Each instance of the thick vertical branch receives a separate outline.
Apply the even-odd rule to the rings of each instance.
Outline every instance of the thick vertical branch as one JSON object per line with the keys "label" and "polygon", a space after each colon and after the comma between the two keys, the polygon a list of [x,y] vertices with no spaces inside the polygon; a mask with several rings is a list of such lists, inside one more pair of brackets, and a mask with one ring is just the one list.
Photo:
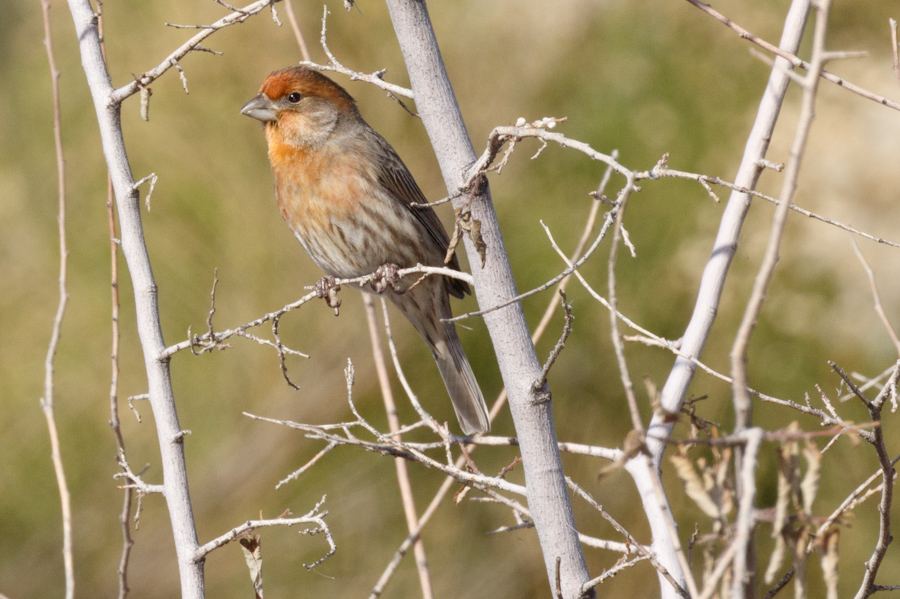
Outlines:
{"label": "thick vertical branch", "polygon": [[49,13],[50,3],[42,0],[41,5],[45,37],[44,42],[51,74],[53,105],[53,125],[58,183],[58,232],[60,261],[58,282],[59,286],[59,300],[45,361],[45,370],[44,393],[40,403],[47,423],[51,444],[51,456],[57,481],[61,504],[63,533],[63,552],[66,590],[65,599],[73,599],[75,586],[73,553],[71,501],[62,459],[58,431],[55,419],[53,394],[54,382],[54,361],[60,337],[62,323],[68,299],[67,286],[66,194],[65,169],[61,133],[61,117],[59,83],[59,72],[56,67],[53,49]]}
{"label": "thick vertical branch", "polygon": [[163,487],[172,525],[181,581],[182,598],[200,599],[204,594],[203,564],[192,559],[198,545],[188,489],[183,447],[184,433],[179,426],[170,376],[168,359],[161,359],[160,354],[165,348],[160,323],[157,292],[141,224],[139,198],[126,153],[120,121],[120,104],[111,101],[113,89],[102,55],[96,17],[88,0],[69,0],[84,69],[97,114],[104,155],[115,192],[121,227],[121,245],[133,284],[138,331],[143,351],[148,381],[150,402],[156,423],[163,471]]}
{"label": "thick vertical branch", "polygon": [[[116,232],[115,197],[111,176],[107,175],[107,220],[110,239],[111,338],[110,360],[111,364],[110,389],[110,422],[117,448],[117,460],[124,474],[129,471],[125,450],[125,444],[120,423],[118,408],[119,348],[120,341],[119,322],[119,290],[118,261],[119,241]],[[123,495],[122,510],[119,517],[122,533],[122,549],[118,568],[119,586],[118,599],[126,599],[130,591],[128,583],[128,567],[132,549],[134,545],[130,522],[134,491],[130,485],[123,485]],[[104,39],[102,11],[103,7],[102,2],[98,0],[97,22],[102,55],[106,64],[106,50]]]}
{"label": "thick vertical branch", "polygon": [[[686,356],[677,358],[661,393],[661,403],[664,413],[654,416],[649,429],[648,445],[658,468],[665,448],[665,440],[671,432],[673,423],[667,421],[665,413],[678,413],[696,370],[694,359],[699,359],[715,319],[726,277],[736,250],[743,223],[751,203],[751,196],[746,193],[733,191],[724,212],[711,256],[703,272],[695,308],[682,340],[681,350]],[[786,59],[776,58],[767,86],[759,107],[756,120],[746,143],[743,157],[734,184],[747,189],[754,189],[763,168],[761,160],[765,157],[789,81],[787,71],[792,67]],[[779,47],[794,54],[798,48],[809,10],[810,0],[792,0]]]}
{"label": "thick vertical branch", "polygon": [[[579,541],[557,446],[549,389],[533,390],[532,384],[542,372],[520,304],[513,304],[485,315],[485,321],[495,349],[501,374],[509,392],[509,403],[520,444],[528,492],[528,500],[540,541],[551,590],[559,579],[563,597],[570,599],[582,596],[581,589],[589,577]],[[454,196],[463,183],[463,171],[476,157],[445,69],[424,0],[388,0],[387,4],[407,67],[418,110],[435,151],[449,194]],[[478,306],[488,308],[518,295],[487,184],[473,193],[472,216],[481,222],[481,232],[488,251],[483,264],[477,259],[471,260]],[[471,239],[466,236],[465,245],[470,256],[478,256]],[[466,203],[468,198],[457,198],[453,203],[458,207]]]}

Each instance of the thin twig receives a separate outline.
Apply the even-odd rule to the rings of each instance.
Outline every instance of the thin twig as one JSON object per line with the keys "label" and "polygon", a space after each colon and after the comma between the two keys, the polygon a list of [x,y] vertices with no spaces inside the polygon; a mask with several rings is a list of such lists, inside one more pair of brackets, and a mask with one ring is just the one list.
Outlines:
{"label": "thin twig", "polygon": [[898,52],[898,25],[897,20],[890,18],[889,21],[891,32],[892,51],[893,65],[892,67],[900,82],[900,52]]}
{"label": "thin twig", "polygon": [[53,50],[49,11],[51,5],[45,0],[41,0],[41,6],[44,29],[44,44],[48,60],[52,84],[53,126],[57,175],[58,230],[59,248],[59,275],[58,279],[59,299],[45,360],[44,394],[39,403],[46,419],[51,445],[51,455],[61,504],[63,537],[63,554],[65,577],[65,599],[73,599],[75,592],[71,500],[62,459],[59,436],[54,413],[54,364],[61,333],[61,329],[68,299],[67,282],[66,191],[65,166],[61,133],[61,114],[59,84],[60,73],[57,69]]}
{"label": "thin twig", "polygon": [[234,528],[217,538],[197,548],[193,556],[194,562],[201,562],[213,551],[227,544],[260,528],[278,526],[284,526],[289,527],[302,524],[315,524],[315,528],[305,529],[300,533],[308,535],[324,534],[330,548],[322,557],[312,564],[302,564],[307,570],[311,570],[333,555],[337,549],[329,528],[323,518],[328,515],[328,511],[319,511],[326,498],[324,495],[321,500],[314,506],[312,510],[303,516],[295,518],[280,518],[265,520],[249,520],[243,524]]}
{"label": "thin twig", "polygon": [[417,398],[402,369],[396,347],[393,340],[388,313],[386,301],[382,297],[382,313],[384,321],[384,326],[393,363],[398,377],[411,403],[423,421],[427,424],[440,436],[446,441],[447,437],[446,433],[433,417],[422,407]]}
{"label": "thin twig", "polygon": [[790,582],[794,575],[795,571],[792,566],[785,574],[779,582],[767,592],[764,599],[772,599]]}
{"label": "thin twig", "polygon": [[[125,445],[120,423],[118,405],[119,349],[120,340],[119,321],[119,290],[118,261],[119,243],[117,238],[114,193],[111,175],[107,173],[107,218],[110,241],[111,334],[111,350],[110,354],[111,364],[110,389],[110,422],[117,448],[117,460],[127,464]],[[128,569],[134,542],[131,529],[131,514],[134,495],[134,489],[126,486],[123,490],[122,510],[119,516],[122,535],[122,548],[118,567],[119,589],[118,599],[126,599],[130,591],[128,583]],[[103,40],[103,2],[98,0],[97,7],[98,30],[101,41],[101,49],[104,61],[106,60],[106,49]],[[133,404],[129,403],[134,411]]]}
{"label": "thin twig", "polygon": [[[835,522],[845,513],[856,507],[870,495],[866,490],[875,479],[882,475],[882,469],[879,468],[853,491],[845,499],[826,519],[818,528],[815,535],[812,535],[809,543],[807,547],[807,553],[811,553],[815,547],[815,540],[818,538],[824,538],[824,535]],[[891,460],[891,466],[895,465],[900,459],[900,454]],[[881,484],[879,486],[869,491],[876,491],[880,490]]]}
{"label": "thin twig", "polygon": [[413,94],[411,90],[398,85],[386,82],[383,78],[386,70],[377,71],[371,74],[366,74],[349,69],[339,62],[328,47],[326,35],[328,10],[326,5],[323,16],[320,42],[329,60],[327,66],[311,62],[306,58],[299,64],[321,71],[337,72],[348,76],[354,81],[364,81],[384,90],[389,97],[397,102],[411,115],[417,116],[399,97],[413,99]]}
{"label": "thin twig", "polygon": [[[739,193],[762,199],[777,206],[781,203],[779,199],[741,185],[727,181],[721,178],[671,169],[666,166],[655,170],[655,174],[660,178],[672,177],[676,178],[696,181],[702,185],[709,184],[717,185]],[[808,210],[794,204],[790,202],[790,210],[811,218],[836,227],[856,235],[878,243],[900,248],[900,243],[872,235],[841,222]],[[762,159],[756,161],[764,164],[769,162]],[[791,72],[786,70],[785,74]]]}
{"label": "thin twig", "polygon": [[297,41],[303,61],[310,61],[311,57],[303,35],[299,26],[292,4],[292,0],[284,0],[284,4],[290,25]]}
{"label": "thin twig", "polygon": [[610,334],[620,376],[625,393],[632,421],[632,427],[639,435],[643,435],[644,429],[632,382],[625,357],[623,340],[618,325],[618,300],[616,288],[616,277],[615,273],[619,244],[623,231],[622,224],[626,204],[634,188],[634,174],[628,176],[627,182],[618,199],[616,219],[613,230],[609,256],[607,264],[607,277],[608,300],[610,308],[609,313],[611,327]]}
{"label": "thin twig", "polygon": [[900,110],[900,104],[868,91],[825,70],[815,68],[812,63],[807,62],[788,52],[782,50],[770,43],[756,36],[738,25],[700,0],[686,0],[690,3],[736,32],[743,38],[788,61],[795,67],[799,67],[809,72],[816,71],[816,75],[865,98],[896,110]]}
{"label": "thin twig", "polygon": [[564,348],[567,340],[572,331],[572,323],[574,319],[572,307],[568,301],[564,291],[559,290],[560,302],[564,309],[565,317],[563,330],[559,339],[553,350],[549,354],[547,359],[538,378],[532,385],[533,390],[538,394],[544,387],[550,370]]}
{"label": "thin twig", "polygon": [[894,344],[896,352],[900,357],[900,340],[894,328],[890,322],[882,306],[873,271],[856,244],[855,240],[852,240],[854,252],[862,264],[867,276],[874,301],[874,308],[890,338]]}
{"label": "thin twig", "polygon": [[[739,433],[751,426],[752,404],[747,389],[748,385],[746,369],[750,339],[760,314],[777,264],[790,206],[796,190],[800,169],[813,119],[819,78],[825,63],[825,38],[827,30],[827,17],[831,0],[823,0],[817,7],[818,11],[814,36],[812,62],[803,83],[803,97],[799,121],[791,149],[780,195],[781,203],[775,213],[767,247],[730,353],[733,397],[735,408],[735,432]],[[740,466],[740,455],[736,455],[736,467]]]}
{"label": "thin twig", "polygon": [[327,445],[305,464],[300,468],[296,470],[276,484],[276,489],[289,482],[296,479],[328,453],[339,445],[333,441]]}
{"label": "thin twig", "polygon": [[617,564],[603,572],[601,575],[589,581],[582,586],[585,590],[598,585],[613,577],[622,571],[633,566],[642,561],[650,559],[650,554],[645,555],[640,555],[629,560],[624,559],[624,555]]}
{"label": "thin twig", "polygon": [[449,464],[433,459],[411,444],[394,442],[389,436],[375,432],[378,436],[378,441],[366,441],[351,435],[343,435],[331,432],[331,430],[344,431],[352,426],[362,426],[368,430],[371,425],[360,420],[350,423],[317,426],[303,423],[268,418],[244,412],[245,415],[256,420],[278,424],[306,432],[308,438],[321,440],[329,443],[333,441],[341,445],[355,446],[387,456],[397,456],[421,463],[426,467],[438,470],[454,478],[459,482],[474,486],[489,487],[525,496],[525,486],[494,477],[464,471]]}
{"label": "thin twig", "polygon": [[[657,570],[669,583],[678,594],[686,599],[696,595],[696,589],[688,590],[682,588],[664,566],[660,563],[652,552],[641,544],[599,504],[596,501],[593,497],[568,477],[565,478],[570,488],[579,496],[589,503],[606,520],[621,534],[626,538],[628,547],[636,550],[638,554],[646,557]],[[586,586],[585,590],[590,587]]]}
{"label": "thin twig", "polygon": [[791,150],[791,159],[788,164],[781,193],[781,203],[775,213],[768,246],[732,349],[732,374],[738,424],[735,428],[738,432],[749,424],[749,398],[746,393],[746,372],[747,348],[778,259],[778,254],[786,223],[788,209],[796,189],[798,175],[814,114],[815,100],[819,74],[824,64],[823,57],[827,14],[827,10],[820,9],[814,44],[813,64],[804,82],[804,94],[800,120]]}
{"label": "thin twig", "polygon": [[181,69],[178,61],[191,52],[196,50],[201,42],[220,29],[243,22],[252,16],[273,5],[273,0],[259,0],[237,10],[209,25],[199,26],[201,30],[172,53],[158,65],[152,69],[144,72],[130,83],[115,90],[109,97],[110,105],[119,104],[127,98],[145,88],[171,68]]}
{"label": "thin twig", "polygon": [[[234,328],[219,332],[211,336],[208,332],[202,335],[196,336],[168,347],[159,354],[159,360],[165,360],[180,351],[199,348],[200,353],[215,348],[228,338],[235,336],[242,336],[247,330],[278,319],[286,313],[298,308],[304,304],[319,297],[318,291],[313,291],[299,299],[263,316]],[[401,269],[396,273],[399,278],[412,274],[423,273],[430,275],[440,275],[462,280],[471,284],[473,279],[470,274],[461,272],[450,268],[424,266],[420,264],[410,268]],[[330,283],[334,288],[355,285],[360,287],[373,282],[380,277],[376,272],[363,276],[350,279],[333,279]],[[305,355],[288,349],[281,345],[284,351],[298,355]]]}
{"label": "thin twig", "polygon": [[[382,349],[378,329],[374,299],[368,294],[363,294],[363,298],[372,348],[372,352],[388,422],[389,429],[398,442],[402,438],[397,432],[400,428],[397,410],[388,376],[384,353]],[[406,461],[400,457],[394,459],[404,513],[410,533],[418,529],[419,522]],[[418,536],[414,544],[414,553],[423,599],[432,599],[434,595],[426,553],[422,539]]]}
{"label": "thin twig", "polygon": [[741,492],[733,542],[736,549],[733,562],[732,597],[753,596],[753,586],[749,583],[752,579],[753,548],[752,544],[755,525],[755,503],[757,490],[755,482],[760,446],[764,436],[764,430],[758,427],[745,430],[743,435],[747,442],[743,449],[740,475],[741,481],[740,486]]}
{"label": "thin twig", "polygon": [[[881,589],[875,583],[877,574],[889,546],[893,539],[891,532],[891,515],[893,499],[893,481],[896,473],[893,467],[894,463],[888,454],[882,426],[874,427],[872,443],[874,447],[880,464],[882,477],[881,488],[881,500],[878,507],[879,517],[879,535],[871,556],[865,565],[865,572],[855,599],[864,599]],[[880,421],[882,408],[887,395],[890,393],[889,388],[895,388],[900,377],[900,364],[898,364],[893,375],[874,401],[865,402],[873,421]],[[833,368],[847,380],[838,368],[832,363]]]}
{"label": "thin twig", "polygon": [[581,257],[571,262],[563,272],[539,286],[512,298],[494,305],[488,308],[466,313],[446,320],[446,322],[454,322],[473,317],[480,316],[501,309],[552,287],[570,276],[591,257],[605,237],[610,226],[614,223],[618,209],[618,205],[608,212],[600,231],[594,241]]}

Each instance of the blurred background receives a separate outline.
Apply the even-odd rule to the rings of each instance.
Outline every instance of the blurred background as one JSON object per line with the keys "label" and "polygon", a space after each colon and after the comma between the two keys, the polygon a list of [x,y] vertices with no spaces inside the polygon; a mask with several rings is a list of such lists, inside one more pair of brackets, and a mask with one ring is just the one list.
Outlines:
{"label": "blurred background", "polygon": [[[437,35],[477,152],[493,127],[550,116],[569,118],[557,130],[607,153],[618,148],[623,165],[648,170],[668,151],[671,168],[733,179],[769,70],[735,34],[685,2],[464,0],[430,5]],[[343,372],[349,358],[357,368],[355,398],[365,417],[386,428],[359,293],[345,289],[340,317],[318,301],[283,318],[282,341],[312,357],[287,361],[300,392],[286,386],[273,350],[236,338],[231,350],[195,357],[186,351],[172,359],[172,372],[186,447],[192,495],[201,543],[250,518],[306,513],[324,494],[338,553],[311,574],[301,567],[326,551],[324,540],[287,529],[262,532],[267,596],[366,597],[406,533],[392,460],[349,448],[336,449],[300,479],[275,490],[275,484],[323,448],[294,431],[249,419],[242,412],[316,424],[350,419]],[[302,59],[281,7],[281,28],[265,13],[203,42],[224,56],[196,52],[183,60],[189,95],[173,70],[154,84],[149,123],[140,120],[137,96],[123,107],[123,126],[135,180],[155,171],[159,178],[144,225],[159,291],[164,335],[170,345],[204,328],[214,268],[218,268],[217,329],[244,323],[300,297],[321,275],[280,219],[260,125],[237,113],[268,73]],[[45,354],[57,301],[56,186],[50,84],[38,1],[12,0],[0,25],[0,273],[0,592],[13,599],[60,596],[63,589],[60,513],[46,427],[39,407]],[[51,17],[62,91],[63,133],[68,176],[69,304],[56,363],[56,408],[73,506],[78,596],[115,596],[121,540],[114,440],[108,424],[111,328],[105,163],[67,6],[54,1]],[[750,352],[750,385],[768,394],[800,402],[818,384],[834,397],[839,383],[825,360],[870,377],[898,359],[872,308],[871,292],[846,232],[792,213],[782,255]],[[879,236],[900,241],[900,114],[823,81],[796,203]],[[625,222],[638,253],[634,260],[622,252],[617,271],[622,312],[659,335],[677,340],[685,329],[723,208],[696,183],[648,180],[629,203]],[[604,169],[581,154],[551,146],[531,161],[539,143],[524,141],[501,176],[491,175],[493,195],[520,291],[539,285],[563,269],[538,223],[543,219],[565,251],[574,249]],[[507,510],[492,504],[446,501],[423,535],[438,597],[547,597],[547,583],[534,530],[487,536],[499,526],[515,524]],[[576,318],[572,337],[550,375],[560,439],[617,448],[631,426],[608,335],[608,313],[576,283],[568,287]],[[103,10],[110,70],[116,87],[156,65],[193,33],[164,25],[210,23],[226,13],[213,1],[108,2]],[[890,61],[889,3],[834,2],[828,49],[869,51],[865,59],[833,63],[830,70],[878,94],[900,97]],[[387,81],[409,84],[384,4],[362,0],[349,12],[329,1],[328,46],[347,67],[366,72],[387,68]],[[447,195],[422,125],[376,88],[334,75],[358,100],[364,117],[395,146],[431,200]],[[751,210],[704,361],[722,372],[768,235],[774,206],[758,202]],[[179,591],[170,527],[162,498],[145,499],[128,574],[135,597],[174,597]],[[623,471],[595,481],[605,463],[565,456],[566,471],[642,541],[651,540],[631,480]],[[827,515],[878,466],[873,451],[841,438],[825,457],[815,514]],[[426,407],[441,420],[454,419],[437,371],[412,327],[391,312],[406,374]],[[841,596],[854,593],[877,536],[875,500],[858,509],[841,539]],[[127,270],[121,259],[121,397],[147,391]],[[161,482],[157,441],[149,406],[138,401],[142,424],[123,407],[121,414],[131,465],[153,483]],[[788,0],[718,1],[716,8],[763,38],[778,43]],[[249,597],[253,590],[236,544],[211,554],[206,566],[208,597]],[[859,239],[861,250],[873,266],[887,315],[900,327],[900,265],[896,249]],[[489,403],[503,389],[488,336],[481,320],[469,319],[459,333]],[[730,429],[733,417],[728,385],[699,374],[689,393],[704,397],[698,413]],[[666,351],[632,345],[627,350],[632,376],[663,384],[674,359]],[[656,596],[658,578],[642,563],[603,585],[600,596]],[[708,521],[669,472],[665,481],[685,540],[697,522],[708,533]],[[323,4],[292,0],[315,62],[326,61],[318,42]],[[800,102],[791,90],[768,159],[786,161]],[[759,505],[772,506],[775,498],[774,445],[763,446]],[[798,419],[803,429],[817,430],[817,421],[759,404],[758,423],[776,429]],[[423,510],[444,477],[412,464],[417,505]],[[384,596],[419,596],[414,564],[408,557]],[[587,534],[620,540],[607,524],[576,500],[579,528]],[[496,472],[516,456],[511,449],[481,449],[475,458],[483,472]],[[581,271],[598,290],[605,290],[607,242]],[[523,302],[533,328],[551,299],[549,291]],[[593,576],[614,563],[619,555],[586,549]],[[563,320],[558,314],[537,349],[543,360],[556,341]],[[900,562],[896,548],[889,552],[879,582],[890,584]],[[860,422],[869,418],[856,403],[839,406],[843,418]],[[897,452],[897,415],[885,416],[890,452]],[[761,190],[777,196],[782,175],[768,171]],[[506,408],[493,427],[498,435],[514,434]],[[403,421],[414,417],[395,380]],[[823,593],[814,557],[811,596]],[[770,526],[761,524],[761,551],[767,556]],[[457,313],[476,308],[471,298],[453,305]],[[624,181],[614,177],[607,192],[614,195]],[[445,205],[438,212],[447,224],[453,212]],[[641,391],[645,421],[651,407]]]}

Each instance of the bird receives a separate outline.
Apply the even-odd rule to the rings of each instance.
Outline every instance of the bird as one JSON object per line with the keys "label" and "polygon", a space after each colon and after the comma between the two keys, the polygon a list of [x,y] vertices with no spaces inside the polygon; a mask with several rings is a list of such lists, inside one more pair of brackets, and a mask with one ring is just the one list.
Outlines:
{"label": "bird", "polygon": [[[462,298],[471,291],[468,284],[460,279],[440,275],[396,277],[397,269],[419,265],[444,267],[449,243],[449,236],[410,172],[393,147],[362,118],[355,100],[343,87],[316,70],[301,66],[280,69],[266,77],[257,95],[244,105],[240,113],[263,122],[274,180],[276,200],[282,216],[311,259],[329,277],[347,279],[376,273],[395,278],[388,284],[354,285],[367,293],[383,293],[413,325],[432,352],[463,432],[468,435],[489,432],[490,424],[486,403],[453,324],[444,320],[452,317],[450,297]],[[454,252],[446,266],[459,271],[459,262]]]}

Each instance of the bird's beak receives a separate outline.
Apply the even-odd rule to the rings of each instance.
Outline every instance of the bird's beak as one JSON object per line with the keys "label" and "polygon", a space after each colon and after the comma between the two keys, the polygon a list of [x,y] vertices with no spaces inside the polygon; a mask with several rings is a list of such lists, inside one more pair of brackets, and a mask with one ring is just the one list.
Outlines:
{"label": "bird's beak", "polygon": [[272,100],[263,93],[260,93],[243,106],[240,113],[258,120],[262,122],[273,122],[277,120],[277,111]]}

